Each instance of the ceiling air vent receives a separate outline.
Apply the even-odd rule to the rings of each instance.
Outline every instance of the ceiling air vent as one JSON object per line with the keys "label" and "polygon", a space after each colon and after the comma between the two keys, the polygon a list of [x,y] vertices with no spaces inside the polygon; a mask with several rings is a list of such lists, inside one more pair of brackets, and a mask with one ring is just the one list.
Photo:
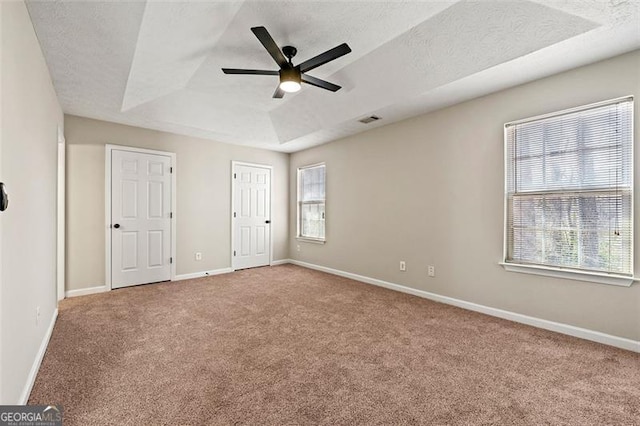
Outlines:
{"label": "ceiling air vent", "polygon": [[380,120],[380,117],[373,115],[371,116],[361,119],[358,121],[365,124],[368,124],[375,121]]}

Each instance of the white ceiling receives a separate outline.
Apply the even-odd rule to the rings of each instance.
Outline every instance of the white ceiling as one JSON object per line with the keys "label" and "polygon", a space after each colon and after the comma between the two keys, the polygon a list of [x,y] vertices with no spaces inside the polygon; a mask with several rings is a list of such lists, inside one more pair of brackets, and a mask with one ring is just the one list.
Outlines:
{"label": "white ceiling", "polygon": [[[29,10],[63,108],[66,113],[226,142],[288,152],[303,149],[585,64],[640,48],[640,0],[366,1],[131,1],[28,1]],[[292,45],[297,48],[296,64],[346,41],[353,52],[309,73],[343,86],[336,94],[306,84],[300,92],[277,99],[271,98],[279,80],[273,76],[224,75],[220,67],[278,69],[275,63],[249,29],[255,26],[265,26],[279,46]],[[374,114],[384,119],[366,126],[356,120]]]}

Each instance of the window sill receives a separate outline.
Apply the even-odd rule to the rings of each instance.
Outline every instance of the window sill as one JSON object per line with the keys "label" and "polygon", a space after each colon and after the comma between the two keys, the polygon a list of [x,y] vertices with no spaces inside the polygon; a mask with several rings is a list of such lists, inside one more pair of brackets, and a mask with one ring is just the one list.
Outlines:
{"label": "window sill", "polygon": [[318,239],[306,237],[296,237],[297,240],[303,242],[311,243],[316,244],[325,244],[326,241],[323,239]]}
{"label": "window sill", "polygon": [[566,269],[532,265],[527,265],[502,262],[499,263],[506,271],[513,272],[540,275],[550,277],[560,278],[584,281],[617,286],[630,287],[636,279],[634,277],[593,272],[570,270]]}

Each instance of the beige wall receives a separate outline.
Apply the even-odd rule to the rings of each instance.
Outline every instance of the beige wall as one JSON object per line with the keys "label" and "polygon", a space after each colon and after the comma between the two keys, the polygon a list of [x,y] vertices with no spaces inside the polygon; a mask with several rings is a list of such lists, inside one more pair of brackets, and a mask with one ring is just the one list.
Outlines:
{"label": "beige wall", "polygon": [[[67,115],[65,119],[65,133],[67,145],[67,265],[66,290],[74,290],[105,285],[105,209],[104,204],[105,174],[104,170],[105,144],[114,144],[176,152],[177,206],[177,274],[186,274],[231,267],[230,219],[231,182],[230,177],[232,160],[272,165],[274,169],[272,202],[273,206],[272,230],[274,241],[273,260],[286,259],[288,255],[288,154],[279,153],[227,144]],[[202,252],[203,261],[195,261],[194,252]]]}
{"label": "beige wall", "polygon": [[[0,265],[0,400],[1,404],[24,403],[29,375],[56,308],[56,193],[57,171],[57,125],[63,126],[63,116],[42,54],[24,2],[0,2],[2,43],[1,48],[1,121],[0,180],[6,184],[10,200],[9,209],[0,214],[0,234],[2,255]],[[36,308],[40,306],[40,318],[36,320]]]}
{"label": "beige wall", "polygon": [[[507,272],[500,266],[503,247],[503,124],[509,121],[627,95],[640,96],[640,50],[613,59],[574,70],[321,146],[293,154],[290,163],[290,258],[383,280],[463,300],[636,340],[640,340],[640,283],[629,288]],[[324,246],[296,241],[296,168],[318,162],[327,162],[327,242]],[[436,265],[436,278],[427,277],[427,265]],[[636,250],[636,276],[640,275],[640,250]],[[399,260],[407,261],[407,272],[399,272]],[[640,230],[640,214],[636,214],[636,238]],[[640,124],[640,106],[636,105],[635,121]],[[640,170],[640,155],[635,155],[636,171]],[[636,188],[640,188],[640,174],[636,173]],[[636,125],[636,142],[640,126]]]}

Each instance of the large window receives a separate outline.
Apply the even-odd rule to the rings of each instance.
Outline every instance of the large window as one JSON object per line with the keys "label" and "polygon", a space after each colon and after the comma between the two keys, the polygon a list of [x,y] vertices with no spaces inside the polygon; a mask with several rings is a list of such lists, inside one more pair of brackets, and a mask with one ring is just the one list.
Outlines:
{"label": "large window", "polygon": [[633,98],[624,98],[512,123],[505,125],[506,151],[506,212],[505,263],[566,270],[597,275],[633,276],[633,187],[632,136]]}
{"label": "large window", "polygon": [[321,241],[325,240],[325,164],[319,164],[298,169],[298,237],[301,238]]}

